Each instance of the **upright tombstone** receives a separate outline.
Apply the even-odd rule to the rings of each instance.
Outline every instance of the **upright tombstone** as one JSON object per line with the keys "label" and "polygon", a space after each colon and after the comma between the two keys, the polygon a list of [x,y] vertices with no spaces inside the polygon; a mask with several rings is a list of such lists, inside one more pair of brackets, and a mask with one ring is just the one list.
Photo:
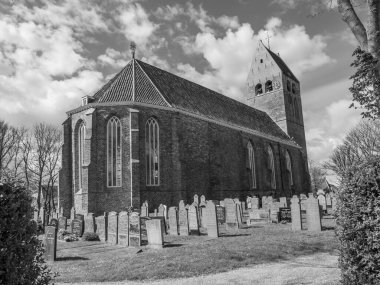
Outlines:
{"label": "upright tombstone", "polygon": [[85,218],[85,222],[84,224],[85,228],[85,232],[95,233],[95,217],[93,213],[88,213]]}
{"label": "upright tombstone", "polygon": [[215,238],[219,237],[219,227],[217,217],[216,207],[214,203],[211,201],[207,201],[205,211],[205,220],[207,229],[207,233],[209,237],[215,237]]}
{"label": "upright tombstone", "polygon": [[45,229],[45,257],[47,261],[54,261],[56,260],[57,240],[57,228],[54,226],[46,226]]}
{"label": "upright tombstone", "polygon": [[241,228],[242,226],[243,221],[242,220],[242,208],[240,200],[239,202],[234,203],[236,204],[237,217],[238,223],[238,227]]}
{"label": "upright tombstone", "polygon": [[128,246],[129,244],[129,217],[128,212],[124,211],[123,211],[119,213],[118,220],[118,244],[124,246]]}
{"label": "upright tombstone", "polygon": [[201,195],[200,200],[200,204],[204,204],[205,206],[206,202],[206,199],[204,195]]}
{"label": "upright tombstone", "polygon": [[317,199],[313,197],[309,197],[306,202],[306,207],[307,223],[307,227],[308,231],[317,231],[317,232],[321,231],[321,220],[320,209],[319,204]]}
{"label": "upright tombstone", "polygon": [[172,206],[174,207],[170,207],[168,212],[169,220],[169,234],[172,235],[179,235],[178,226],[178,211],[177,207]]}
{"label": "upright tombstone", "polygon": [[129,216],[129,246],[136,247],[137,247],[141,246],[141,231],[140,216],[138,212],[131,212]]}
{"label": "upright tombstone", "polygon": [[224,206],[216,205],[217,219],[219,225],[225,224],[226,221],[225,208]]}
{"label": "upright tombstone", "polygon": [[181,200],[179,204],[178,221],[179,219],[179,231],[181,236],[188,236],[189,234],[189,228],[188,215],[188,211],[185,206],[183,200]]}
{"label": "upright tombstone", "polygon": [[70,213],[70,218],[71,220],[75,219],[75,215],[76,211],[75,213],[75,209],[76,208],[72,207]]}
{"label": "upright tombstone", "polygon": [[322,194],[321,194],[317,196],[319,204],[324,212],[325,210],[326,212],[327,208],[326,197]]}
{"label": "upright tombstone", "polygon": [[251,199],[253,199],[249,196],[247,196],[246,201],[247,206],[248,210],[252,208],[252,204]]}
{"label": "upright tombstone", "polygon": [[255,196],[254,195],[251,199],[251,209],[259,209],[259,198]]}
{"label": "upright tombstone", "polygon": [[83,222],[83,220],[77,219],[74,218],[71,222],[71,233],[77,235],[79,237],[81,237],[83,234],[84,227]]}
{"label": "upright tombstone", "polygon": [[267,196],[263,196],[262,199],[262,208],[266,210],[270,209],[268,207],[268,203]]}
{"label": "upright tombstone", "polygon": [[292,229],[293,231],[302,230],[301,221],[301,211],[299,198],[295,195],[294,195],[291,200],[291,213],[292,225]]}
{"label": "upright tombstone", "polygon": [[224,207],[225,206],[224,201],[225,200],[221,200],[219,203],[219,205]]}
{"label": "upright tombstone", "polygon": [[271,205],[270,211],[271,219],[272,222],[277,223],[279,222],[280,202],[276,202],[278,201],[274,202]]}
{"label": "upright tombstone", "polygon": [[197,204],[195,205],[198,206],[199,204],[199,197],[196,193],[193,198],[193,203]]}
{"label": "upright tombstone", "polygon": [[143,217],[147,217],[149,216],[148,207],[147,201],[146,201],[142,204],[141,208],[141,212],[140,216]]}
{"label": "upright tombstone", "polygon": [[193,204],[189,206],[188,212],[189,228],[189,233],[192,235],[198,235],[200,234],[199,227],[198,212],[197,207]]}
{"label": "upright tombstone", "polygon": [[227,198],[224,201],[225,208],[226,214],[226,230],[229,232],[235,232],[237,231],[239,226],[238,222],[238,218],[237,211],[238,211],[236,203],[231,199]]}
{"label": "upright tombstone", "polygon": [[201,227],[205,228],[207,227],[205,218],[205,214],[206,202],[201,202],[199,207],[198,209],[199,213],[199,217],[200,225]]}
{"label": "upright tombstone", "polygon": [[118,213],[116,212],[109,212],[108,217],[107,239],[107,243],[109,243],[115,245],[118,243]]}
{"label": "upright tombstone", "polygon": [[56,227],[58,230],[59,222],[57,219],[54,218],[53,217],[50,221],[49,225],[52,226]]}
{"label": "upright tombstone", "polygon": [[158,208],[157,216],[159,216],[164,217],[165,215],[164,216],[165,208],[163,204],[160,204]]}
{"label": "upright tombstone", "polygon": [[[148,247],[155,248],[155,249],[164,247],[163,246],[164,240],[163,233],[162,224],[160,220],[158,219],[153,219],[149,220],[146,220],[146,227],[148,242]],[[170,214],[170,210],[169,208],[169,212]]]}
{"label": "upright tombstone", "polygon": [[288,201],[287,197],[280,197],[280,207],[285,208],[289,207],[288,202]]}
{"label": "upright tombstone", "polygon": [[104,242],[107,241],[107,218],[108,220],[107,212],[104,212],[104,214],[95,218],[96,222],[96,232],[98,235],[100,240]]}

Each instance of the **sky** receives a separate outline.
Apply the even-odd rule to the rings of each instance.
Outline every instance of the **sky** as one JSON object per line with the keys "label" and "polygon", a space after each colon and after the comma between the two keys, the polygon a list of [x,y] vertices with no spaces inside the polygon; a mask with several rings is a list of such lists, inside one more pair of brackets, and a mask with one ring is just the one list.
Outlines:
{"label": "sky", "polygon": [[137,45],[136,57],[151,64],[181,76],[243,102],[245,98],[245,83],[257,40],[261,40],[266,44],[268,35],[271,50],[280,55],[300,81],[307,144],[309,158],[319,162],[327,160],[332,151],[342,140],[346,134],[360,119],[360,111],[348,108],[351,102],[351,96],[348,90],[351,84],[349,78],[354,72],[350,65],[353,59],[351,55],[358,43],[339,16],[330,0],[213,0],[176,1],[164,0],[100,0],[88,1],[66,0],[56,1],[18,0],[2,0],[0,4],[0,118],[15,126],[31,126],[36,123],[43,122],[59,125],[66,119],[66,112],[79,106],[84,95],[92,95],[125,65],[130,59],[129,43],[133,40]]}

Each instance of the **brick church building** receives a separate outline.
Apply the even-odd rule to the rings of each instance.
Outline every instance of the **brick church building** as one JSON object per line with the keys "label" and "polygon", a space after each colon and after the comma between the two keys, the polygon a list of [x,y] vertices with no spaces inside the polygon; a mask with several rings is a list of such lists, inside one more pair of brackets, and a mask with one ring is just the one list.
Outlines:
{"label": "brick church building", "polygon": [[156,207],[161,203],[169,206],[177,205],[180,199],[190,202],[194,194],[203,194],[209,199],[219,200],[228,197],[244,199],[248,195],[289,196],[310,191],[305,136],[299,82],[281,58],[259,42],[248,76],[245,104],[139,60],[134,57],[124,68],[92,96],[83,97],[81,106],[66,113],[68,117],[63,124],[64,138],[62,153],[62,166],[59,179],[59,204],[65,215],[69,214],[71,207],[75,207],[77,213],[93,213],[100,214],[106,211],[120,211],[132,206],[138,209],[143,201],[148,200],[150,207]]}

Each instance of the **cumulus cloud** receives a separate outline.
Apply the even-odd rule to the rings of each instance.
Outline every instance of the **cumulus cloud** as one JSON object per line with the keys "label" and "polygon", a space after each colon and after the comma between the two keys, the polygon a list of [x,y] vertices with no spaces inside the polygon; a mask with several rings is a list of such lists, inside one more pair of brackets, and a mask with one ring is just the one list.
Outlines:
{"label": "cumulus cloud", "polygon": [[98,56],[98,62],[102,65],[109,65],[115,68],[119,68],[124,66],[127,64],[126,57],[127,57],[126,52],[122,53],[121,52],[111,48],[107,48],[104,54]]}

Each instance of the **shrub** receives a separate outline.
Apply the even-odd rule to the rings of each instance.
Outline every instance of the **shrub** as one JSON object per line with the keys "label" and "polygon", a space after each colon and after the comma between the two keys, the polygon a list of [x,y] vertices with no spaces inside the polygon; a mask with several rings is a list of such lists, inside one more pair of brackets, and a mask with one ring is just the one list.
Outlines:
{"label": "shrub", "polygon": [[41,241],[37,238],[37,226],[36,222],[32,220],[33,214],[33,209],[31,205],[32,200],[26,189],[18,185],[0,184],[0,280],[0,284],[47,284],[52,280],[51,273],[44,261],[43,256],[43,249]]}
{"label": "shrub", "polygon": [[98,234],[89,232],[85,232],[82,237],[82,240],[87,241],[100,241]]}
{"label": "shrub", "polygon": [[380,163],[375,163],[366,163],[357,168],[345,177],[343,185],[338,194],[338,201],[336,214],[337,222],[337,234],[340,241],[340,248],[339,267],[341,268],[342,284],[379,284],[380,276],[380,188]]}

